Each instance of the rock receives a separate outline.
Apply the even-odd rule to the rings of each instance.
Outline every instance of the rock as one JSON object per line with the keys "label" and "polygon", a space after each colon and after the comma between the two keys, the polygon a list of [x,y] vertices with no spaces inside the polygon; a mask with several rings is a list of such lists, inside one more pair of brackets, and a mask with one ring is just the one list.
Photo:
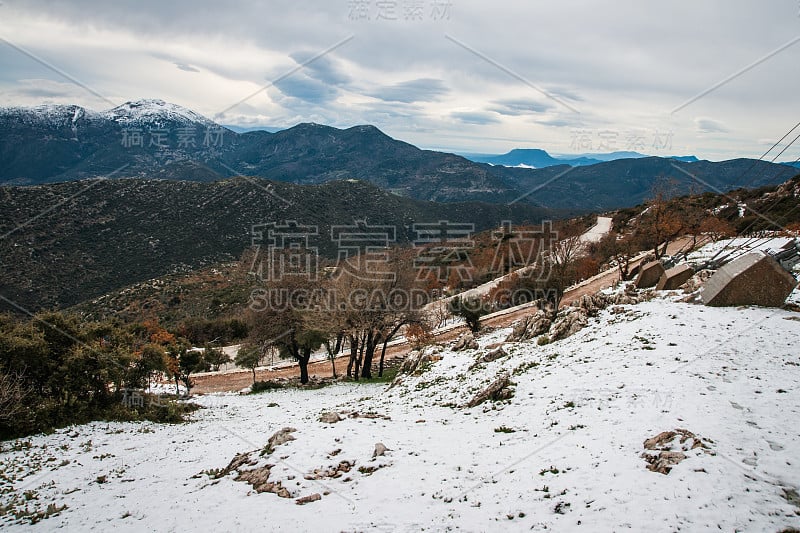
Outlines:
{"label": "rock", "polygon": [[478,344],[471,332],[468,332],[461,335],[455,342],[452,347],[452,351],[460,351],[468,349],[478,349]]}
{"label": "rock", "polygon": [[508,355],[502,347],[497,347],[496,349],[489,352],[482,356],[479,360],[482,362],[491,362],[506,356]]}
{"label": "rock", "polygon": [[510,381],[510,376],[507,372],[501,374],[485,389],[474,396],[466,405],[466,407],[474,407],[488,400],[499,401],[513,397],[513,390],[509,387],[514,384]]}
{"label": "rock", "polygon": [[525,317],[517,321],[512,324],[512,331],[506,339],[506,342],[517,342],[534,338],[548,331],[552,323],[551,318],[552,315],[546,311],[538,310],[533,314]]}
{"label": "rock", "polygon": [[285,427],[271,436],[265,449],[267,453],[272,453],[276,447],[296,439],[290,434],[296,431],[296,429],[289,427]]}
{"label": "rock", "polygon": [[712,276],[715,271],[709,270],[702,270],[697,272],[681,286],[681,288],[685,294],[690,294],[695,292],[702,287],[705,282]]}
{"label": "rock", "polygon": [[661,277],[666,272],[660,261],[651,261],[640,268],[638,275],[634,283],[637,288],[646,288],[655,286]]}
{"label": "rock", "polygon": [[330,468],[315,469],[314,471],[308,474],[304,475],[304,479],[309,480],[317,480],[333,478],[333,479],[341,477],[344,474],[349,472],[355,464],[355,462],[344,460],[334,467]]}
{"label": "rock", "polygon": [[319,421],[326,424],[331,424],[336,423],[342,420],[341,416],[335,412],[325,412],[320,415]]}
{"label": "rock", "polygon": [[693,276],[695,272],[688,264],[681,264],[665,271],[660,278],[656,287],[657,290],[675,290],[679,288]]}
{"label": "rock", "polygon": [[375,458],[384,455],[386,451],[390,451],[389,450],[383,443],[377,442],[375,446],[372,457]]}
{"label": "rock", "polygon": [[588,316],[585,310],[576,308],[567,308],[567,310],[561,312],[551,328],[549,335],[550,341],[554,341],[566,338],[576,333],[588,325]]}
{"label": "rock", "polygon": [[592,295],[584,295],[571,303],[570,306],[576,308],[584,310],[588,316],[597,316],[601,310],[605,309],[609,304],[610,298],[600,292]]}
{"label": "rock", "polygon": [[274,492],[278,489],[278,484],[269,481],[271,470],[271,466],[264,466],[262,467],[240,471],[235,480],[249,483],[257,493],[268,492]]}
{"label": "rock", "polygon": [[767,307],[780,307],[798,283],[791,274],[782,268],[778,262],[766,253],[758,251],[748,253],[723,266],[706,282],[700,296],[706,306],[732,306],[755,305]]}
{"label": "rock", "polygon": [[686,458],[685,454],[681,452],[662,451],[657,455],[642,454],[642,456],[648,463],[647,468],[648,470],[664,474],[669,474],[673,466],[676,465]]}
{"label": "rock", "polygon": [[298,505],[304,505],[321,499],[321,496],[318,492],[313,494],[296,499],[295,503]]}
{"label": "rock", "polygon": [[643,445],[646,451],[640,456],[646,460],[648,470],[668,475],[673,466],[687,458],[686,452],[699,448],[709,453],[708,447],[704,441],[688,430],[679,428],[673,431],[664,431],[653,437],[645,440]]}
{"label": "rock", "polygon": [[244,466],[251,466],[257,464],[256,460],[251,459],[250,453],[238,453],[225,468],[214,475],[213,478],[220,478],[226,476],[231,472],[239,469]]}
{"label": "rock", "polygon": [[426,364],[432,362],[434,354],[439,352],[433,349],[439,347],[430,347],[430,346],[422,349],[413,351],[407,356],[398,370],[398,374],[393,382],[393,385],[397,384],[400,380],[401,376],[405,374],[412,374],[422,367]]}

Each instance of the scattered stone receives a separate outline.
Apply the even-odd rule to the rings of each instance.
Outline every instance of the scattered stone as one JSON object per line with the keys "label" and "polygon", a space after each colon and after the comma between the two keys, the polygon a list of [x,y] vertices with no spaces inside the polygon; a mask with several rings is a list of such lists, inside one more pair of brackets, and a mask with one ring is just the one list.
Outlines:
{"label": "scattered stone", "polygon": [[352,461],[349,461],[343,460],[335,466],[327,468],[319,468],[308,474],[304,475],[304,479],[309,480],[317,480],[333,478],[333,479],[341,477],[344,474],[350,472],[356,462]]}
{"label": "scattered stone", "polygon": [[364,414],[355,411],[348,414],[349,418],[357,418],[378,419],[391,420],[390,416],[378,413],[371,412],[363,413]]}
{"label": "scattered stone", "polygon": [[276,447],[291,441],[296,440],[294,436],[290,434],[298,430],[294,428],[288,427],[283,428],[271,436],[265,449],[265,453],[270,454],[274,451]]}
{"label": "scattered stone", "polygon": [[655,290],[675,290],[679,288],[691,278],[695,272],[688,264],[682,264],[666,270],[659,280]]}
{"label": "scattered stone", "polygon": [[485,354],[478,359],[482,362],[491,362],[506,356],[508,355],[502,347],[499,347]]}
{"label": "scattered stone", "polygon": [[660,261],[652,261],[641,267],[634,283],[637,288],[647,288],[655,286],[661,277],[666,272]]}
{"label": "scattered stone", "polygon": [[304,505],[321,499],[321,496],[318,492],[313,494],[296,499],[295,503],[298,505]]}
{"label": "scattered stone", "polygon": [[688,457],[685,452],[699,448],[709,453],[708,447],[704,441],[688,430],[682,429],[677,429],[673,431],[666,431],[644,441],[645,452],[640,456],[646,460],[648,470],[668,475],[672,468]]}
{"label": "scattered stone", "polygon": [[510,379],[510,375],[506,372],[501,374],[487,387],[482,391],[475,395],[466,405],[466,407],[474,407],[483,403],[488,400],[499,401],[513,397],[514,392],[511,387],[513,384]]}
{"label": "scattered stone", "polygon": [[382,456],[384,455],[386,451],[390,450],[382,443],[379,442],[375,444],[375,446],[374,451],[372,457],[373,459],[377,457]]}
{"label": "scattered stone", "polygon": [[326,424],[333,424],[338,422],[342,420],[341,416],[335,412],[325,412],[320,415],[319,421]]}
{"label": "scattered stone", "polygon": [[791,274],[782,268],[776,260],[764,252],[757,251],[748,253],[723,266],[706,282],[701,293],[702,302],[708,306],[732,306],[755,305],[766,307],[780,307],[798,283]]}
{"label": "scattered stone", "polygon": [[468,349],[477,349],[480,347],[471,332],[467,332],[458,337],[451,349],[453,351],[460,351]]}

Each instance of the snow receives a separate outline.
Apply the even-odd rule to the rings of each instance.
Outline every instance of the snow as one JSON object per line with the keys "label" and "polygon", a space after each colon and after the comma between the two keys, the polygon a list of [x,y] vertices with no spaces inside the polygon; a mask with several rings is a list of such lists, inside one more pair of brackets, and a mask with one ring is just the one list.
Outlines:
{"label": "snow", "polygon": [[762,251],[768,253],[775,253],[784,249],[792,243],[795,239],[790,237],[766,237],[762,238],[754,237],[739,237],[731,239],[724,239],[710,243],[695,251],[689,254],[686,261],[691,264],[701,264],[714,258],[718,259],[727,258],[731,260],[753,251]]}
{"label": "snow", "polygon": [[167,123],[179,123],[189,125],[195,123],[199,123],[207,127],[215,127],[214,122],[184,107],[157,99],[143,99],[126,103],[102,113],[104,117],[120,124],[124,127],[133,126],[162,126]]}
{"label": "snow", "polygon": [[[205,407],[193,414],[191,424],[177,425],[96,422],[30,438],[31,449],[6,443],[0,461],[1,470],[20,469],[14,490],[35,490],[38,497],[31,505],[66,504],[68,509],[35,525],[17,524],[7,515],[0,522],[9,531],[37,529],[97,530],[378,531],[461,530],[652,531],[773,531],[800,526],[798,510],[783,497],[783,489],[799,489],[800,465],[796,423],[800,410],[799,314],[784,310],[759,308],[711,308],[677,302],[677,294],[624,308],[624,313],[601,312],[585,329],[567,339],[539,347],[535,342],[505,343],[508,356],[470,370],[478,352],[441,350],[441,359],[419,376],[410,376],[391,389],[379,384],[339,384],[316,390],[287,389],[256,395],[210,395],[194,399]],[[232,474],[214,480],[202,471],[225,467],[237,453],[260,450],[274,432],[284,427],[295,427],[294,439],[258,461],[274,464],[271,476],[298,497],[319,492],[323,499],[303,506],[269,493],[256,493]],[[710,453],[694,450],[666,476],[645,469],[643,440],[682,427],[708,442]],[[460,407],[502,371],[510,371],[517,390],[510,402],[471,408]],[[303,477],[314,469],[336,465],[342,460],[356,461],[356,468],[341,478],[312,481]],[[317,420],[323,411],[385,414],[390,419],[357,417],[326,425]],[[479,340],[482,348],[503,341],[509,329],[485,333]],[[391,450],[372,462],[373,448],[379,441]],[[356,471],[358,466],[381,466],[369,476]],[[494,432],[504,426],[515,432]]]}
{"label": "snow", "polygon": [[33,107],[0,107],[0,118],[8,120],[15,120],[27,125],[44,125],[50,127],[74,127],[79,119],[84,118],[88,120],[99,119],[101,115],[95,112],[76,105],[45,104]]}
{"label": "snow", "polygon": [[190,126],[194,124],[199,124],[205,127],[217,127],[214,122],[193,111],[178,105],[155,99],[145,99],[128,102],[100,113],[74,105],[46,104],[33,107],[0,107],[0,118],[17,120],[27,125],[44,125],[50,127],[74,127],[79,118],[85,118],[89,120],[109,120],[114,121],[124,127],[140,126],[158,127],[174,123]]}

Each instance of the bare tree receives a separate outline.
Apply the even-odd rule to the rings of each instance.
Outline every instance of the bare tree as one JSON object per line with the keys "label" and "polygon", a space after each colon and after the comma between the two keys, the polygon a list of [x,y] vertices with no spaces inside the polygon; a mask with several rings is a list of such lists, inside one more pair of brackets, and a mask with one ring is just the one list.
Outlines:
{"label": "bare tree", "polygon": [[22,374],[15,372],[0,371],[0,421],[7,422],[11,421],[18,417],[25,410],[25,400],[32,391],[32,387],[27,384]]}

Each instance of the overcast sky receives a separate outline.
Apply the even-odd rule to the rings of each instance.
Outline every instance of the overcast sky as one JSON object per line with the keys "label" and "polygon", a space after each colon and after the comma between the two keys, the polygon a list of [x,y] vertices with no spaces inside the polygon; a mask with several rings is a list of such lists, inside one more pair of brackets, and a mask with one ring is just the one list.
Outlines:
{"label": "overcast sky", "polygon": [[[557,154],[635,149],[652,155],[693,155],[714,160],[759,156],[800,119],[800,0],[675,0],[668,2],[617,0],[613,2],[564,1],[368,0],[211,2],[206,0],[117,2],[81,0],[62,2],[0,0],[0,85],[0,105],[76,103],[98,111],[139,98],[158,98],[189,107],[225,125],[286,127],[305,121],[342,127],[370,123],[394,137],[422,147],[462,152],[501,153],[516,147],[538,147]],[[800,158],[800,147],[791,147],[779,160]]]}

